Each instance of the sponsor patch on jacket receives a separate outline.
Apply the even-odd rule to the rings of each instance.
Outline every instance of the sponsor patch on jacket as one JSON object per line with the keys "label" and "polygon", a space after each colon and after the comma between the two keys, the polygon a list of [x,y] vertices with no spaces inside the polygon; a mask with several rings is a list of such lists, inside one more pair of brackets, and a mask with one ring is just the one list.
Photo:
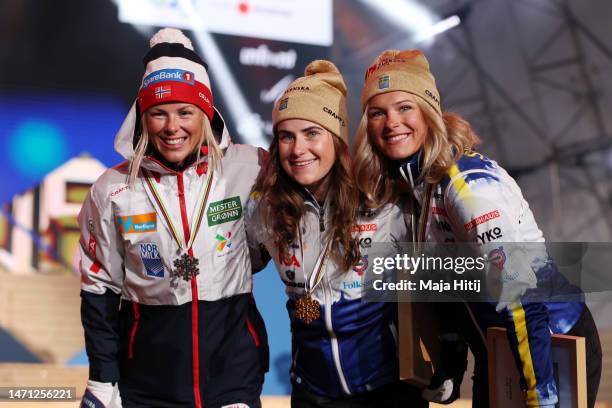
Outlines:
{"label": "sponsor patch on jacket", "polygon": [[490,212],[473,219],[469,222],[464,225],[464,226],[467,232],[473,229],[477,226],[484,223],[496,218],[500,218],[500,212],[497,210],[495,210]]}
{"label": "sponsor patch on jacket", "polygon": [[352,232],[359,232],[376,231],[378,227],[377,224],[373,223],[370,223],[366,224],[361,224],[353,225],[352,228]]}
{"label": "sponsor patch on jacket", "polygon": [[142,262],[145,267],[147,276],[157,277],[162,278],[164,277],[164,268],[163,263],[160,256],[157,244],[153,243],[139,243],[140,250],[140,254]]}
{"label": "sponsor patch on jacket", "polygon": [[116,216],[116,223],[120,233],[124,234],[129,233],[137,233],[152,232],[157,230],[157,221],[156,212],[151,213],[125,216]]}
{"label": "sponsor patch on jacket", "polygon": [[215,238],[217,241],[216,248],[217,252],[221,253],[222,252],[227,248],[227,249],[231,249],[232,245],[232,241],[231,239],[232,235],[231,231],[229,231],[224,235],[218,234],[217,233]]}
{"label": "sponsor patch on jacket", "polygon": [[365,270],[367,269],[368,265],[368,255],[365,255],[360,258],[358,262],[352,269],[360,276],[362,276]]}
{"label": "sponsor patch on jacket", "polygon": [[242,208],[241,201],[239,196],[235,196],[220,201],[212,202],[207,209],[207,215],[208,225],[211,226],[221,224],[239,219],[242,215]]}

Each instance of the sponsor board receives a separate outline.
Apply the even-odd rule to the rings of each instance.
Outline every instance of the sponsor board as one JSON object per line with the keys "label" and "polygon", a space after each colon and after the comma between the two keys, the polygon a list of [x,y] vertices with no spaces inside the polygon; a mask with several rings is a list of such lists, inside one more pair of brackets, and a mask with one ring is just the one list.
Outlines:
{"label": "sponsor board", "polygon": [[283,70],[291,70],[295,68],[297,57],[297,51],[294,49],[290,49],[286,51],[273,51],[265,44],[261,44],[255,48],[251,47],[244,47],[240,49],[239,56],[239,60],[242,65],[248,66],[271,67]]}

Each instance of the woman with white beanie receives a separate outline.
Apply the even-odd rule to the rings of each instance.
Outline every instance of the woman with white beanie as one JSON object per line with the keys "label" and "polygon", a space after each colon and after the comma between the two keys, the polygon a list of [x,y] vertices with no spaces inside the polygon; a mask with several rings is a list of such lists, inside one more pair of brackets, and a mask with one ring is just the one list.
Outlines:
{"label": "woman with white beanie", "polygon": [[190,41],[179,30],[162,29],[151,40],[151,48],[144,58],[145,71],[137,100],[116,137],[115,148],[127,160],[106,171],[92,187],[79,216],[81,230],[82,318],[90,366],[88,385],[80,407],[259,407],[264,374],[268,364],[266,331],[252,296],[252,271],[246,240],[243,209],[260,167],[262,152],[254,147],[232,145],[223,120],[214,107],[206,65],[194,51]]}

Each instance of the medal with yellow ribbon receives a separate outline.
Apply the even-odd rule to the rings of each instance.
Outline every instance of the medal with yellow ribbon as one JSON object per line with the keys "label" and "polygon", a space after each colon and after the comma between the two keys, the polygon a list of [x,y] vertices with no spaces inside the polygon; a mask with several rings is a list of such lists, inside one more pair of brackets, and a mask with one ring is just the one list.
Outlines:
{"label": "medal with yellow ribbon", "polygon": [[306,324],[310,324],[311,322],[320,318],[320,305],[318,301],[312,298],[312,293],[322,280],[325,273],[325,265],[328,255],[331,240],[328,240],[323,251],[320,254],[310,276],[307,276],[304,267],[304,252],[301,232],[298,226],[298,232],[300,243],[300,247],[302,259],[302,270],[304,274],[305,288],[305,293],[303,297],[296,300],[294,316],[302,321]]}
{"label": "medal with yellow ribbon", "polygon": [[174,240],[178,246],[177,257],[173,262],[174,268],[171,275],[181,278],[186,281],[190,281],[199,274],[199,260],[193,254],[192,246],[202,223],[202,221],[209,195],[213,177],[213,170],[208,171],[206,183],[200,199],[200,203],[197,209],[196,221],[192,231],[187,224],[185,240],[181,239],[171,219],[171,216],[166,207],[155,185],[155,181],[150,171],[143,169],[144,176],[145,175],[143,184],[150,194],[153,199],[157,213],[164,218]]}

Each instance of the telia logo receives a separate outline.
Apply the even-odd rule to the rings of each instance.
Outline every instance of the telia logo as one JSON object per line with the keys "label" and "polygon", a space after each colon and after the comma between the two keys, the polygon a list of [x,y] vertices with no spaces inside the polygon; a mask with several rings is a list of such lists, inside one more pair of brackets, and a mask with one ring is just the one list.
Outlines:
{"label": "telia logo", "polygon": [[278,69],[291,70],[295,67],[297,56],[297,52],[293,49],[275,52],[270,50],[267,45],[262,44],[255,48],[241,48],[239,58],[241,64],[248,66],[274,67]]}

